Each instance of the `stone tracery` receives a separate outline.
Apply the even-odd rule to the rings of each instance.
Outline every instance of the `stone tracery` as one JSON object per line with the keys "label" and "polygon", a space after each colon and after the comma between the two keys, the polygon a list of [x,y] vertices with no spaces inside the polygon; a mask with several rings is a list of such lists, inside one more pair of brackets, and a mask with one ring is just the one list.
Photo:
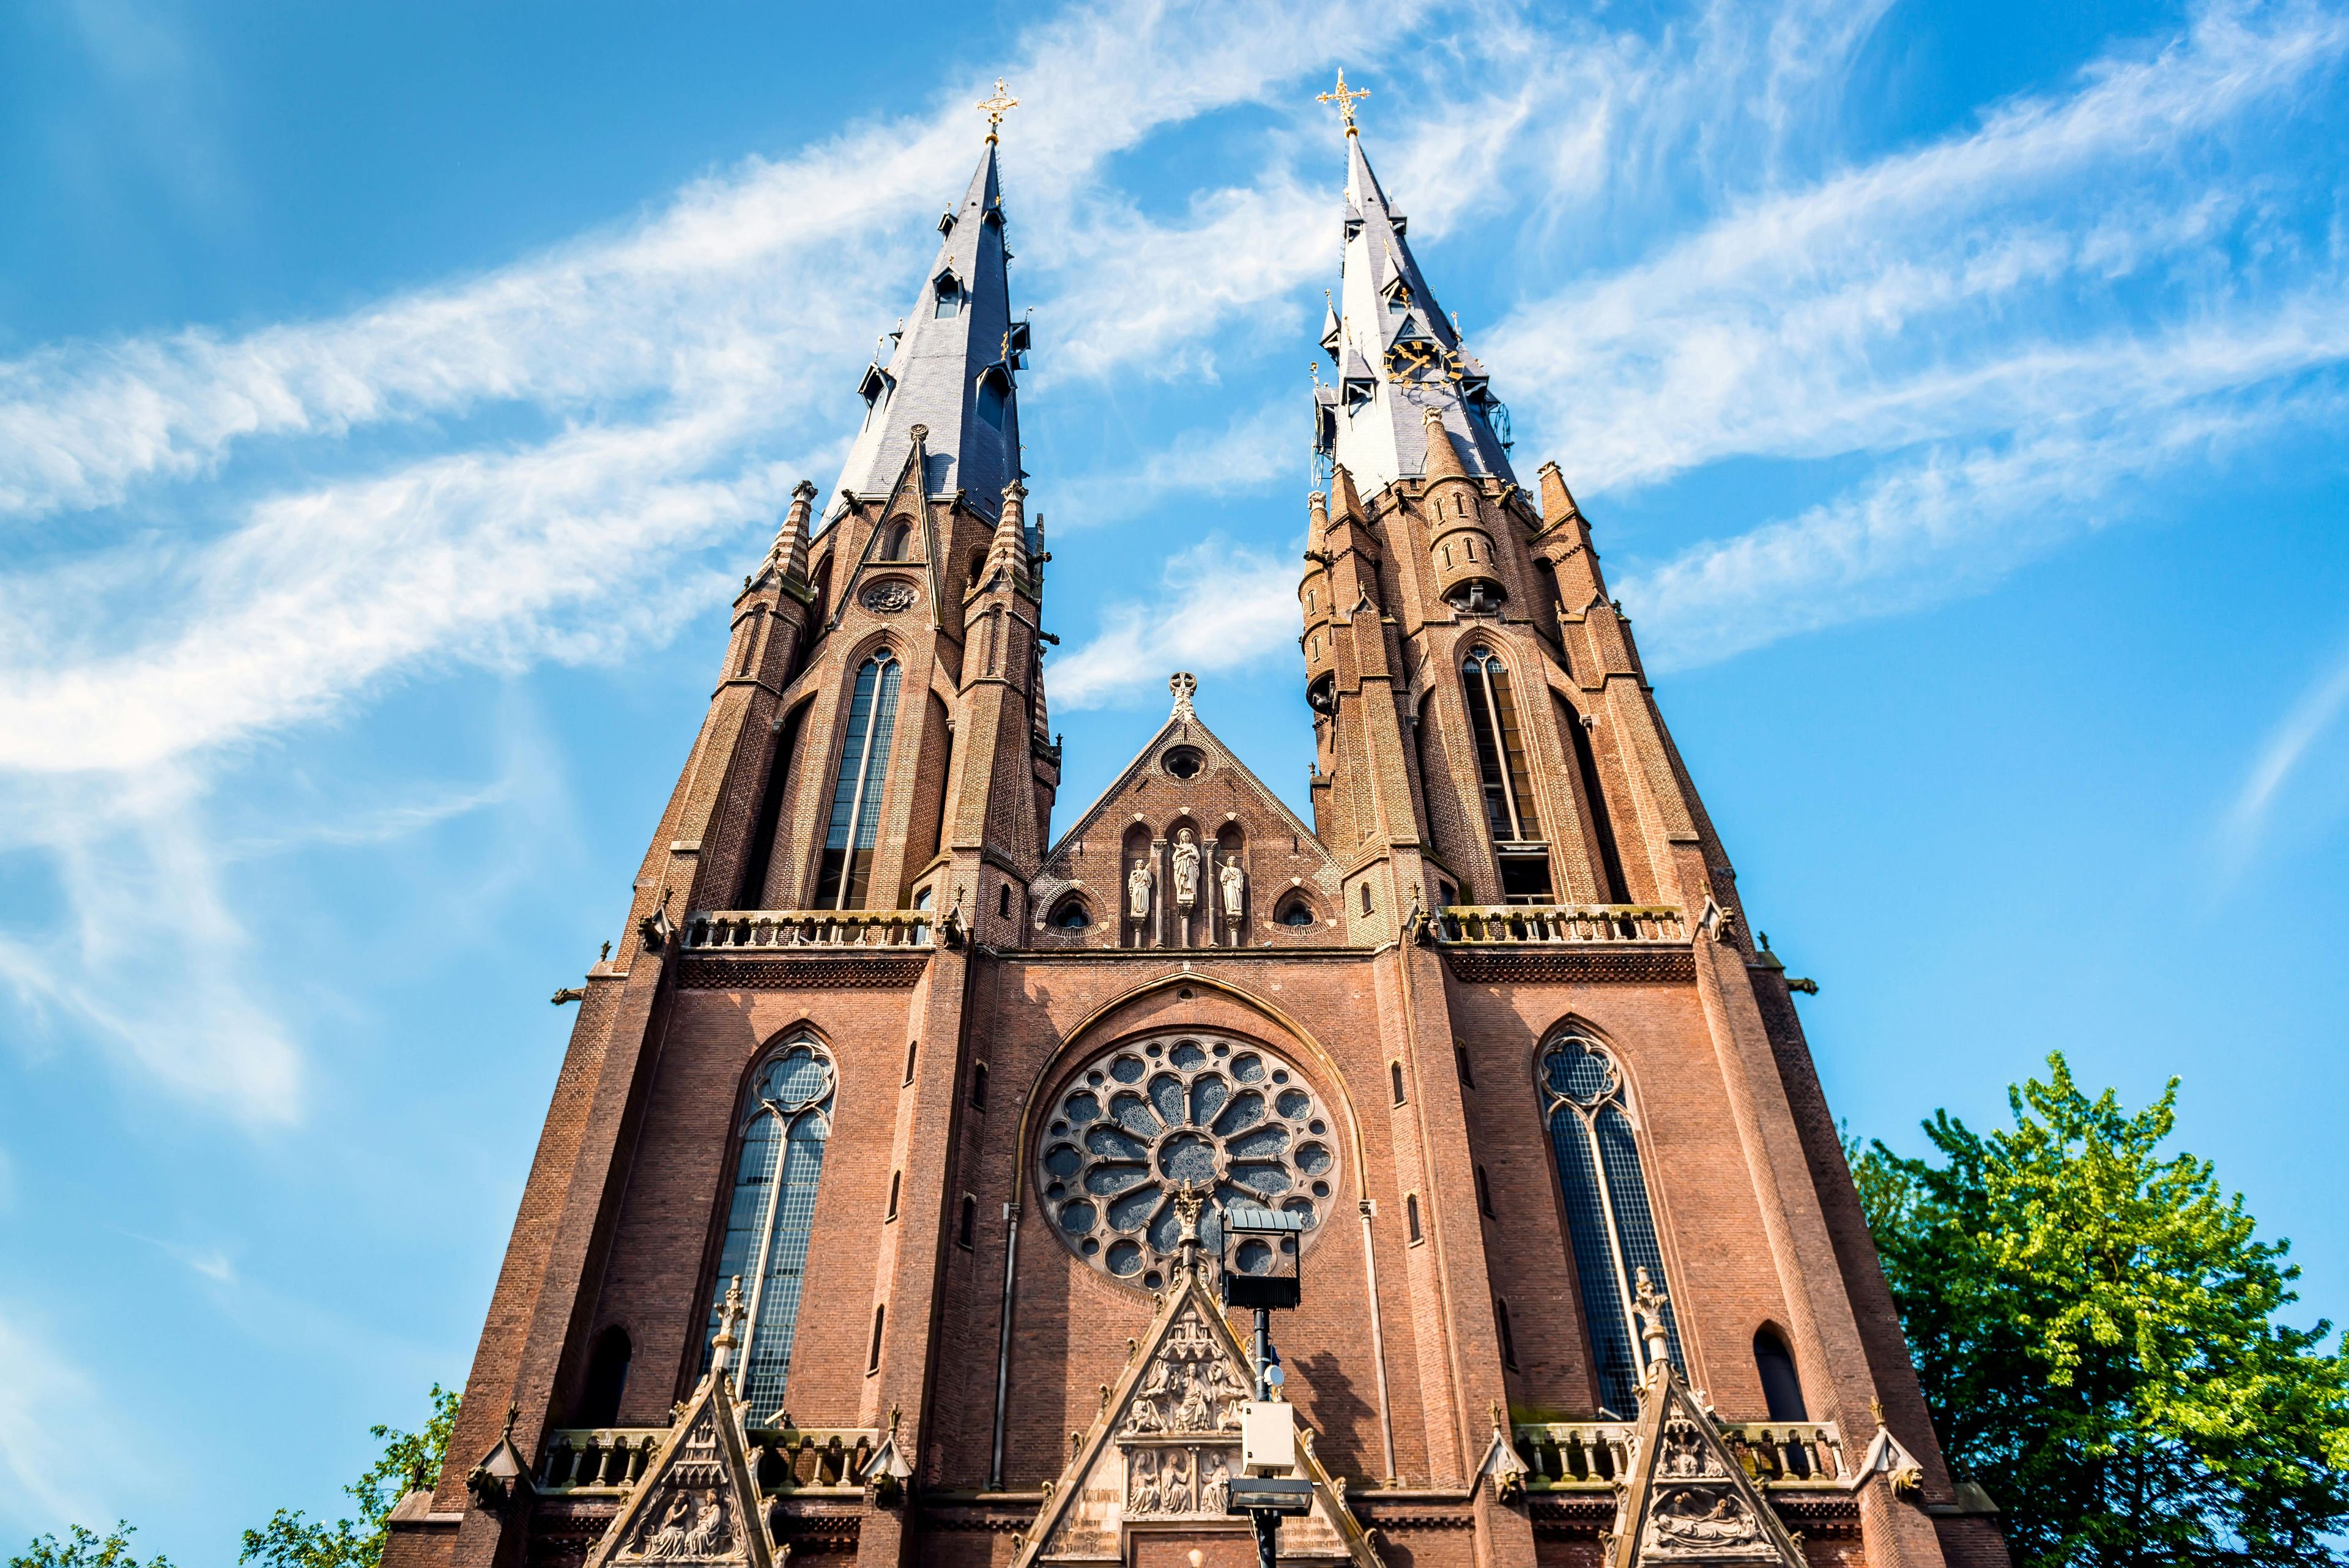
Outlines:
{"label": "stone tracery", "polygon": [[[1112,1277],[1153,1290],[1162,1286],[1180,1240],[1174,1197],[1186,1188],[1206,1191],[1212,1204],[1202,1235],[1211,1257],[1220,1249],[1220,1210],[1231,1203],[1260,1205],[1304,1215],[1309,1241],[1328,1211],[1340,1177],[1330,1117],[1301,1073],[1266,1048],[1228,1037],[1187,1032],[1131,1043],[1102,1054],[1071,1078],[1051,1107],[1037,1150],[1039,1191],[1056,1232],[1081,1259]],[[1183,1426],[1189,1378],[1180,1377],[1156,1412],[1173,1430],[1211,1429]],[[1262,1246],[1236,1259],[1241,1268],[1270,1266],[1271,1253]],[[1212,1407],[1231,1395],[1208,1380],[1196,1392]]]}

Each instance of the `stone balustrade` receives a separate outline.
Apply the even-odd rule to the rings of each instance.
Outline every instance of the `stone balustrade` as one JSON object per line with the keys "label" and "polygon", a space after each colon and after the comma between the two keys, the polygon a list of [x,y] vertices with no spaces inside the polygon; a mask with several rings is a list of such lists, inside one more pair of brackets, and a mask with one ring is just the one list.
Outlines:
{"label": "stone balustrade", "polygon": [[1495,906],[1452,905],[1440,909],[1433,919],[1433,934],[1439,944],[1464,946],[1510,946],[1686,941],[1689,936],[1682,909],[1675,906],[1525,904]]}
{"label": "stone balustrade", "polygon": [[668,1436],[667,1428],[598,1428],[557,1429],[550,1434],[548,1449],[536,1483],[539,1492],[569,1495],[619,1495],[641,1478]]}
{"label": "stone balustrade", "polygon": [[[1634,1426],[1623,1422],[1518,1423],[1514,1428],[1514,1447],[1527,1470],[1525,1480],[1529,1491],[1609,1488],[1628,1465]],[[1766,1422],[1724,1423],[1725,1446],[1749,1474],[1765,1486],[1840,1487],[1847,1477],[1840,1436],[1833,1422]]]}
{"label": "stone balustrade", "polygon": [[926,949],[936,941],[935,920],[926,910],[733,910],[695,912],[686,919],[680,939],[681,948],[689,954],[802,950],[898,950]]}
{"label": "stone balustrade", "polygon": [[[858,1491],[883,1436],[876,1428],[763,1428],[753,1427],[748,1433],[759,1485],[765,1494],[822,1490]],[[548,1449],[536,1483],[539,1492],[569,1496],[620,1496],[643,1477],[670,1435],[668,1428],[562,1428],[550,1433]]]}
{"label": "stone balustrade", "polygon": [[804,1429],[788,1426],[775,1428],[752,1428],[747,1436],[756,1450],[754,1464],[758,1481],[762,1493],[826,1490],[859,1490],[883,1433],[874,1428],[837,1428]]}

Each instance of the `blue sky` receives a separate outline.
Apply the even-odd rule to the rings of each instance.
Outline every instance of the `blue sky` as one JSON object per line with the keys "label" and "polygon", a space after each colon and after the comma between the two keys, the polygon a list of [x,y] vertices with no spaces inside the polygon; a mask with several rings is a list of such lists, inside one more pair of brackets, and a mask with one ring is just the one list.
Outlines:
{"label": "blue sky", "polygon": [[2307,1264],[2305,1316],[2344,1314],[2349,1227],[2330,1198],[2348,981],[2332,897],[2349,877],[2347,11],[2322,5],[1917,5],[957,8],[868,24],[851,7],[87,3],[0,14],[0,1540],[123,1514],[182,1564],[218,1563],[278,1504],[333,1508],[376,1420],[415,1421],[427,1383],[463,1378],[571,1015],[547,1004],[616,930],[635,865],[704,708],[733,582],[761,554],[795,479],[832,484],[854,427],[855,376],[906,302],[978,148],[974,102],[1001,73],[1023,101],[1004,133],[1015,302],[1034,307],[1037,352],[1021,390],[1032,499],[1052,535],[1050,693],[1074,810],[1157,725],[1169,669],[1197,670],[1202,714],[1300,806],[1310,743],[1294,639],[1313,336],[1336,271],[1340,141],[1315,94],[1340,63],[1363,86],[1366,142],[1433,284],[1513,410],[1520,469],[1557,458],[1580,497],[1759,926],[1821,992],[1801,1005],[1836,1109],[1905,1147],[1936,1106],[1985,1120],[2050,1048],[2137,1100],[2184,1075],[2183,1135]]}

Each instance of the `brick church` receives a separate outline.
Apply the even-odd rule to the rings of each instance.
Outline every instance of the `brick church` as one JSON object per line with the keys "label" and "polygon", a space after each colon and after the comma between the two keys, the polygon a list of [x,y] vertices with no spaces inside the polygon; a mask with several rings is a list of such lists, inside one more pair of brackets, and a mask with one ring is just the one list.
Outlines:
{"label": "brick church", "polygon": [[[861,379],[861,429],[832,493],[804,482],[737,600],[709,711],[642,862],[626,926],[574,992],[579,1009],[442,1470],[398,1503],[387,1565],[780,1563],[788,1556],[869,1568],[1239,1568],[1256,1561],[1248,1520],[1226,1514],[1253,1365],[1224,1274],[1296,1270],[1302,1301],[1273,1325],[1311,1508],[1279,1525],[1280,1556],[1340,1568],[1534,1568],[1534,1564],[2004,1564],[1989,1500],[1944,1468],[1792,1001],[1790,979],[1753,930],[1728,857],[1661,717],[1576,502],[1557,463],[1519,483],[1495,390],[1439,305],[1362,148],[1343,78],[1342,259],[1311,416],[1322,471],[1299,583],[1301,672],[1317,742],[1306,822],[1205,724],[1179,672],[1166,721],[1098,798],[1054,820],[1062,755],[1046,719],[1045,540],[1022,479],[1018,383],[1031,345],[1009,298],[996,97],[985,147],[903,321]],[[1278,1243],[1224,1233],[1234,1205],[1294,1217]]]}

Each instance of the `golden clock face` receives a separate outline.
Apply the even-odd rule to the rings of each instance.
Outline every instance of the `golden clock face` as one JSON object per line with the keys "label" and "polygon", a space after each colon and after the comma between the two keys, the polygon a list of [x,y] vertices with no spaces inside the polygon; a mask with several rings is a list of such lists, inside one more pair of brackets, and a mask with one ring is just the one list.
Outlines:
{"label": "golden clock face", "polygon": [[1428,338],[1399,338],[1387,351],[1386,367],[1391,382],[1412,383],[1439,380],[1460,381],[1464,374],[1459,353]]}

